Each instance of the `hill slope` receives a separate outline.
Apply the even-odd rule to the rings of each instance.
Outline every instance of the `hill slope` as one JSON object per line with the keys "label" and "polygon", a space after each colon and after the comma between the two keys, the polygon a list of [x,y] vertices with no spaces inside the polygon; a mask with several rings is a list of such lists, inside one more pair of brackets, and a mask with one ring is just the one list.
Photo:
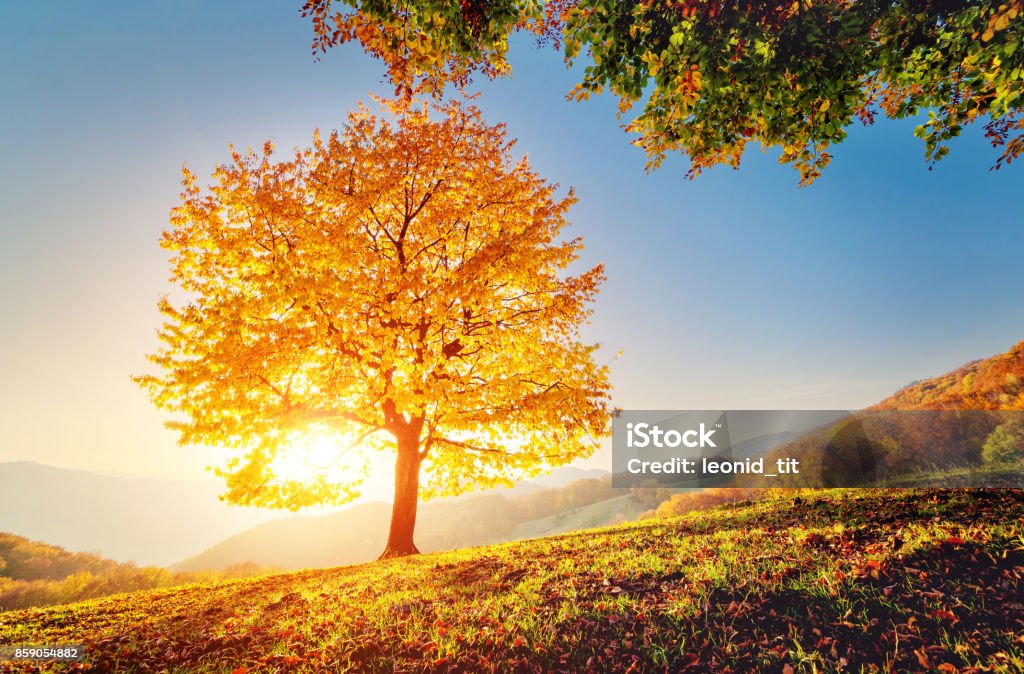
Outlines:
{"label": "hill slope", "polygon": [[1024,491],[886,491],[829,491],[804,500],[763,501],[662,520],[477,549],[114,597],[50,609],[0,615],[0,644],[82,643],[89,655],[85,670],[294,671],[535,671],[539,672],[684,671],[1018,671],[1024,661]]}
{"label": "hill slope", "polygon": [[1005,353],[966,364],[951,372],[910,385],[870,409],[1024,409],[1024,340]]}

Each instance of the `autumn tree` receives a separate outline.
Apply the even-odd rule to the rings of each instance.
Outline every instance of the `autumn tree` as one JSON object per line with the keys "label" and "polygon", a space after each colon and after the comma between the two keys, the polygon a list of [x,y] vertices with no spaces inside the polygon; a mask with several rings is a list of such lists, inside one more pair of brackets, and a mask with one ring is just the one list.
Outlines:
{"label": "autumn tree", "polygon": [[[601,265],[570,276],[566,271],[582,250],[582,240],[562,238],[573,195],[557,196],[557,186],[540,178],[525,158],[515,160],[503,125],[487,125],[474,106],[457,102],[431,106],[385,101],[379,115],[361,106],[341,129],[278,161],[268,141],[261,153],[232,151],[230,163],[218,166],[207,191],[186,168],[181,202],[161,243],[172,252],[171,277],[183,293],[181,302],[162,301],[161,347],[151,358],[160,373],[137,377],[159,407],[173,413],[181,442],[232,447],[238,454],[218,472],[227,480],[226,498],[236,503],[288,507],[343,502],[358,494],[359,467],[345,448],[395,451],[394,506],[385,557],[417,553],[413,537],[419,495],[454,494],[535,474],[589,454],[608,424],[608,368],[595,362],[596,345],[584,344],[579,335],[603,276]],[[301,480],[274,468],[283,453],[308,451],[310,434],[336,441],[339,454],[311,479]]]}
{"label": "autumn tree", "polygon": [[991,434],[987,437],[982,449],[982,457],[986,466],[1002,466],[1011,464],[1024,457],[1024,439],[1019,435],[1013,433],[1001,424],[993,430]]}
{"label": "autumn tree", "polygon": [[463,85],[477,71],[491,78],[511,72],[507,57],[510,35],[520,30],[535,34],[541,42],[561,46],[566,64],[585,62],[582,79],[569,98],[581,99],[606,90],[618,98],[623,115],[642,100],[642,110],[624,125],[649,156],[649,168],[657,167],[669,153],[682,152],[690,158],[690,178],[715,164],[737,167],[749,143],[778,148],[780,162],[794,165],[804,186],[817,178],[830,160],[829,147],[842,141],[855,120],[870,125],[879,113],[891,118],[915,117],[926,110],[929,118],[916,128],[930,163],[942,158],[965,125],[981,121],[991,145],[1000,148],[996,169],[1024,153],[1024,0],[773,0],[761,3],[730,0],[638,0],[624,3],[605,0],[419,0],[306,0],[301,12],[313,21],[315,53],[348,41],[357,41],[369,53],[383,60],[397,89],[440,91],[448,84]]}

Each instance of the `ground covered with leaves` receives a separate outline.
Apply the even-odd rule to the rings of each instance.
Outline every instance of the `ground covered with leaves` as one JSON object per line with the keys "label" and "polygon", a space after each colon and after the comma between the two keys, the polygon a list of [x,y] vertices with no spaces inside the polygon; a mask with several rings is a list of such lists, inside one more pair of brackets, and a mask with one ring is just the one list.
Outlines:
{"label": "ground covered with leaves", "polygon": [[84,644],[88,655],[85,663],[3,663],[4,670],[282,672],[303,671],[438,672],[810,672],[851,671],[1024,672],[1024,490],[828,491],[815,496],[737,504],[668,520],[657,520],[531,541],[361,565],[122,595],[72,605],[0,614],[0,645]]}

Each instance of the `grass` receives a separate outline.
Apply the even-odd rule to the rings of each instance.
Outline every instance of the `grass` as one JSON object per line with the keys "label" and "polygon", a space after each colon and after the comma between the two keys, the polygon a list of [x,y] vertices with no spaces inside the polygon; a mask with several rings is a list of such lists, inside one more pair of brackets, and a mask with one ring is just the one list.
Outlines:
{"label": "grass", "polygon": [[674,672],[803,672],[860,671],[1024,672],[1024,491],[903,491],[853,490],[728,506],[687,515],[546,538],[375,563],[123,595],[69,605],[0,615],[0,644],[85,644],[89,660],[79,664],[8,664],[9,671],[61,670],[132,671],[575,672],[637,671]]}
{"label": "grass", "polygon": [[932,467],[923,467],[908,473],[895,476],[886,481],[886,486],[905,488],[976,487],[983,486],[987,487],[1018,488],[1024,487],[1024,460],[1000,465],[967,465],[942,468]]}

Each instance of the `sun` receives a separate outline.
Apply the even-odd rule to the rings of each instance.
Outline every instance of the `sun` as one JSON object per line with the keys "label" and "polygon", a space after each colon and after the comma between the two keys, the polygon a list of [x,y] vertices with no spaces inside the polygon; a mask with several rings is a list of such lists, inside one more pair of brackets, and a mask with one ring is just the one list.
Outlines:
{"label": "sun", "polygon": [[308,431],[291,433],[280,445],[276,455],[269,467],[279,481],[311,482],[322,476],[332,482],[341,483],[359,482],[361,496],[356,502],[392,500],[394,453],[380,450],[360,441],[358,436],[322,428],[316,428]]}
{"label": "sun", "polygon": [[293,480],[306,482],[326,473],[331,473],[342,459],[353,442],[344,435],[327,431],[316,430],[299,434],[292,434],[280,447],[271,465],[271,469],[276,476],[283,481]]}

